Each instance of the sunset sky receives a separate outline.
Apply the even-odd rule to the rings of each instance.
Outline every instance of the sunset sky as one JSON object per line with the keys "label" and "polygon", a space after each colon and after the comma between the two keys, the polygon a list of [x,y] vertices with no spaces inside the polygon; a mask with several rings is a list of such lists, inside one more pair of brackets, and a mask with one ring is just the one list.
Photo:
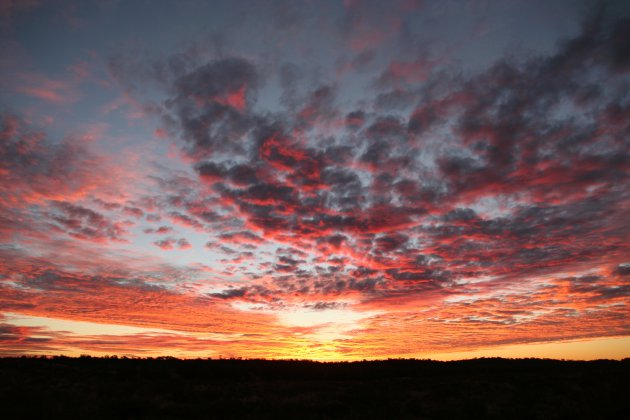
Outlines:
{"label": "sunset sky", "polygon": [[347,1],[88,1],[0,0],[0,355],[38,354],[272,358],[348,360],[402,357],[449,359],[488,356],[592,359],[630,357],[630,3],[626,1],[435,0]]}

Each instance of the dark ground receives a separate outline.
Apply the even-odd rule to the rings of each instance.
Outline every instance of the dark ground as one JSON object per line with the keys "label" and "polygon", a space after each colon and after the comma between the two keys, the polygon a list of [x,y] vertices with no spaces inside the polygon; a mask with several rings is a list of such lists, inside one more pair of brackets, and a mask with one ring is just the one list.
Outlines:
{"label": "dark ground", "polygon": [[396,360],[348,363],[319,363],[303,361],[136,359],[55,357],[51,358],[0,358],[0,418],[29,418],[296,418],[300,420],[314,418],[466,418],[617,419],[630,418],[630,360],[579,362],[532,359],[513,360],[499,359],[482,359],[454,362],[441,362],[414,360]]}

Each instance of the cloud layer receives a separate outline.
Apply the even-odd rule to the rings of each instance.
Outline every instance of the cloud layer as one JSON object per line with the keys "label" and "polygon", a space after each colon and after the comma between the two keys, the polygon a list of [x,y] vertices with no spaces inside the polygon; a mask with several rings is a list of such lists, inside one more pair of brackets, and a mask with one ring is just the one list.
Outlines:
{"label": "cloud layer", "polygon": [[[385,12],[378,3],[343,2],[329,20],[316,11],[301,12],[280,1],[272,13],[274,31],[260,36],[281,46],[280,36],[294,40],[274,55],[252,38],[240,49],[215,36],[213,44],[143,55],[123,48],[105,55],[103,73],[79,72],[89,89],[56,102],[70,109],[83,97],[98,97],[104,88],[116,98],[100,108],[100,120],[56,138],[41,112],[27,118],[19,95],[51,102],[23,84],[10,106],[22,112],[3,112],[0,140],[1,311],[9,315],[0,330],[0,350],[9,353],[88,351],[133,354],[163,354],[174,347],[180,355],[346,358],[414,356],[505,345],[627,336],[630,332],[627,314],[630,289],[630,102],[630,19],[610,16],[615,4],[589,9],[573,33],[555,40],[547,51],[518,51],[462,64],[467,49],[442,34],[431,50],[424,34],[409,17],[424,13],[453,26],[460,15],[419,2],[396,2]],[[30,317],[142,328],[121,339],[114,335],[82,334],[27,324],[14,314]],[[319,42],[304,38],[314,22],[332,29]],[[475,9],[489,26],[503,20]],[[295,54],[301,47],[311,55]]]}

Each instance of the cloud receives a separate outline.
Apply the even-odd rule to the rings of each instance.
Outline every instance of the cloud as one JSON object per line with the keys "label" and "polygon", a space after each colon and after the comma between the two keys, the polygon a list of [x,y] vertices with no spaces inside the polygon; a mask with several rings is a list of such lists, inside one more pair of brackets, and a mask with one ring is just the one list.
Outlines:
{"label": "cloud", "polygon": [[[429,349],[474,348],[489,342],[494,345],[627,334],[622,312],[628,292],[626,285],[630,162],[630,102],[627,75],[628,20],[591,15],[576,35],[541,53],[515,54],[481,65],[449,63],[447,46],[436,43],[436,52],[418,49],[422,30],[410,27],[408,3],[396,1],[386,8],[376,3],[345,2],[331,50],[348,49],[337,54],[310,54],[315,44],[288,39],[275,54],[240,53],[230,46],[213,53],[194,48],[154,60],[120,55],[110,60],[110,72],[142,116],[158,118],[159,136],[150,136],[146,149],[167,150],[163,155],[138,154],[137,162],[146,163],[148,186],[118,198],[101,193],[111,175],[106,164],[75,137],[52,141],[18,117],[3,115],[0,147],[1,229],[4,238],[18,238],[15,249],[32,247],[33,259],[57,241],[73,250],[99,243],[109,253],[124,246],[178,251],[206,241],[205,248],[188,252],[186,258],[197,262],[194,280],[181,268],[157,277],[144,268],[121,267],[117,273],[63,256],[86,272],[49,261],[37,269],[38,261],[25,261],[21,278],[7,268],[6,307],[21,305],[32,314],[121,322],[130,317],[129,302],[142,301],[138,324],[194,331],[211,331],[216,316],[222,332],[286,332],[263,314],[295,307],[322,311],[342,308],[377,313],[341,341],[330,344],[342,355],[360,345],[386,356],[420,340]],[[281,7],[275,12],[283,33],[300,34],[300,25],[313,23],[299,10]],[[166,260],[175,261],[180,252],[158,252]],[[316,69],[309,68],[310,59],[322,64]],[[244,312],[257,320],[245,322]],[[98,296],[115,299],[110,305]]]}
{"label": "cloud", "polygon": [[[327,302],[345,296],[361,309],[395,308],[408,316],[395,332],[384,327],[401,316],[386,312],[367,323],[381,332],[366,347],[383,342],[385,333],[403,342],[417,331],[428,331],[427,346],[445,350],[455,342],[468,349],[489,342],[498,344],[615,334],[628,331],[619,320],[619,308],[596,308],[602,302],[617,305],[628,295],[618,267],[627,253],[625,215],[629,197],[623,186],[630,175],[628,148],[628,97],[620,93],[625,85],[622,36],[628,23],[622,20],[606,23],[595,20],[585,23],[582,32],[544,55],[521,58],[506,57],[476,72],[460,73],[445,67],[437,55],[373,57],[368,66],[384,65],[372,76],[370,87],[356,103],[344,98],[344,86],[337,81],[317,80],[308,84],[300,66],[284,66],[280,79],[284,89],[281,107],[269,111],[255,101],[271,78],[261,58],[226,55],[206,61],[189,61],[178,74],[164,79],[166,97],[155,111],[185,153],[203,187],[190,194],[174,194],[167,213],[173,221],[213,235],[211,250],[221,254],[224,273],[246,281],[246,285],[209,293],[214,299],[275,308],[306,302]],[[383,35],[370,22],[376,15],[348,7],[346,40],[359,55],[394,41],[402,24],[396,11],[383,19],[397,31]],[[566,271],[582,272],[588,269],[602,273],[591,281],[566,279]],[[566,332],[544,335],[545,324],[566,328]],[[579,321],[601,319],[597,332]],[[264,254],[272,246],[282,247],[280,252]],[[358,333],[351,343],[363,342]],[[382,344],[384,354],[393,348]],[[420,316],[417,307],[428,308]],[[452,333],[443,331],[455,323]]]}
{"label": "cloud", "polygon": [[619,264],[616,268],[616,273],[623,276],[630,275],[630,264],[626,263],[622,263],[624,264]]}
{"label": "cloud", "polygon": [[177,239],[172,237],[166,237],[168,238],[161,239],[152,243],[163,250],[172,250],[176,248],[181,249],[179,250],[184,250],[192,248],[191,244],[185,238],[181,238]]}
{"label": "cloud", "polygon": [[[256,329],[255,324],[241,318],[239,313],[227,307],[217,307],[208,299],[204,299],[183,289],[175,290],[172,284],[164,281],[163,276],[190,280],[201,273],[162,266],[158,271],[151,267],[140,269],[131,265],[132,260],[117,258],[118,264],[112,272],[106,270],[114,262],[95,258],[91,261],[82,260],[85,266],[76,271],[59,266],[47,258],[34,259],[20,252],[0,250],[0,275],[13,281],[3,282],[0,305],[8,311],[19,311],[21,314],[70,320],[172,329],[176,331],[198,331],[200,327],[209,332],[243,332],[249,328],[252,333]],[[259,314],[251,316],[263,322],[271,321],[267,315]],[[65,265],[69,266],[67,259]]]}
{"label": "cloud", "polygon": [[246,133],[252,126],[253,122],[245,111],[250,96],[255,94],[259,82],[259,78],[255,67],[245,59],[235,58],[227,58],[208,63],[199,67],[175,80],[172,87],[176,94],[165,105],[168,113],[180,129],[181,136],[190,146],[190,152],[194,155],[205,155],[220,150],[224,152],[238,151],[238,144],[232,141],[224,142],[225,138],[236,139]]}
{"label": "cloud", "polygon": [[222,292],[210,294],[210,296],[222,299],[227,299],[244,297],[247,292],[247,288],[237,288],[235,289],[228,289]]}
{"label": "cloud", "polygon": [[95,177],[87,168],[99,164],[99,160],[88,152],[77,139],[69,138],[57,143],[47,141],[43,132],[35,131],[22,119],[15,115],[3,114],[1,118],[2,129],[0,133],[0,188],[2,188],[3,203],[35,203],[44,200],[81,195],[93,188],[95,183],[100,181],[99,177]]}
{"label": "cloud", "polygon": [[54,202],[53,206],[57,211],[49,214],[49,218],[61,230],[76,238],[95,241],[99,242],[105,240],[113,240],[122,241],[126,230],[122,224],[110,221],[105,216],[90,209],[67,202]]}
{"label": "cloud", "polygon": [[164,234],[168,234],[174,231],[173,230],[172,228],[168,226],[161,226],[155,229],[151,228],[144,229],[144,233],[149,234],[160,234],[160,235]]}
{"label": "cloud", "polygon": [[23,73],[18,75],[18,80],[13,88],[17,92],[36,98],[55,105],[65,105],[75,103],[80,99],[80,95],[78,91],[75,83],[68,81],[50,79],[42,75],[31,73]]}

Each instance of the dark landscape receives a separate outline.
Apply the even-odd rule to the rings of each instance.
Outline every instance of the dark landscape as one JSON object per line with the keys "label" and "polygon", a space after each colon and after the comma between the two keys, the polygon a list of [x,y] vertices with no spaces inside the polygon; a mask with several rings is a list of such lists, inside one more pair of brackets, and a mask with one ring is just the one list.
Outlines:
{"label": "dark landscape", "polygon": [[381,361],[330,363],[291,360],[287,361],[225,359],[219,360],[182,360],[171,358],[138,359],[124,358],[21,357],[0,359],[2,418],[356,418],[559,418],[620,419],[630,412],[629,395],[630,360],[564,361],[544,359],[501,359],[489,358],[450,362],[393,359]]}

